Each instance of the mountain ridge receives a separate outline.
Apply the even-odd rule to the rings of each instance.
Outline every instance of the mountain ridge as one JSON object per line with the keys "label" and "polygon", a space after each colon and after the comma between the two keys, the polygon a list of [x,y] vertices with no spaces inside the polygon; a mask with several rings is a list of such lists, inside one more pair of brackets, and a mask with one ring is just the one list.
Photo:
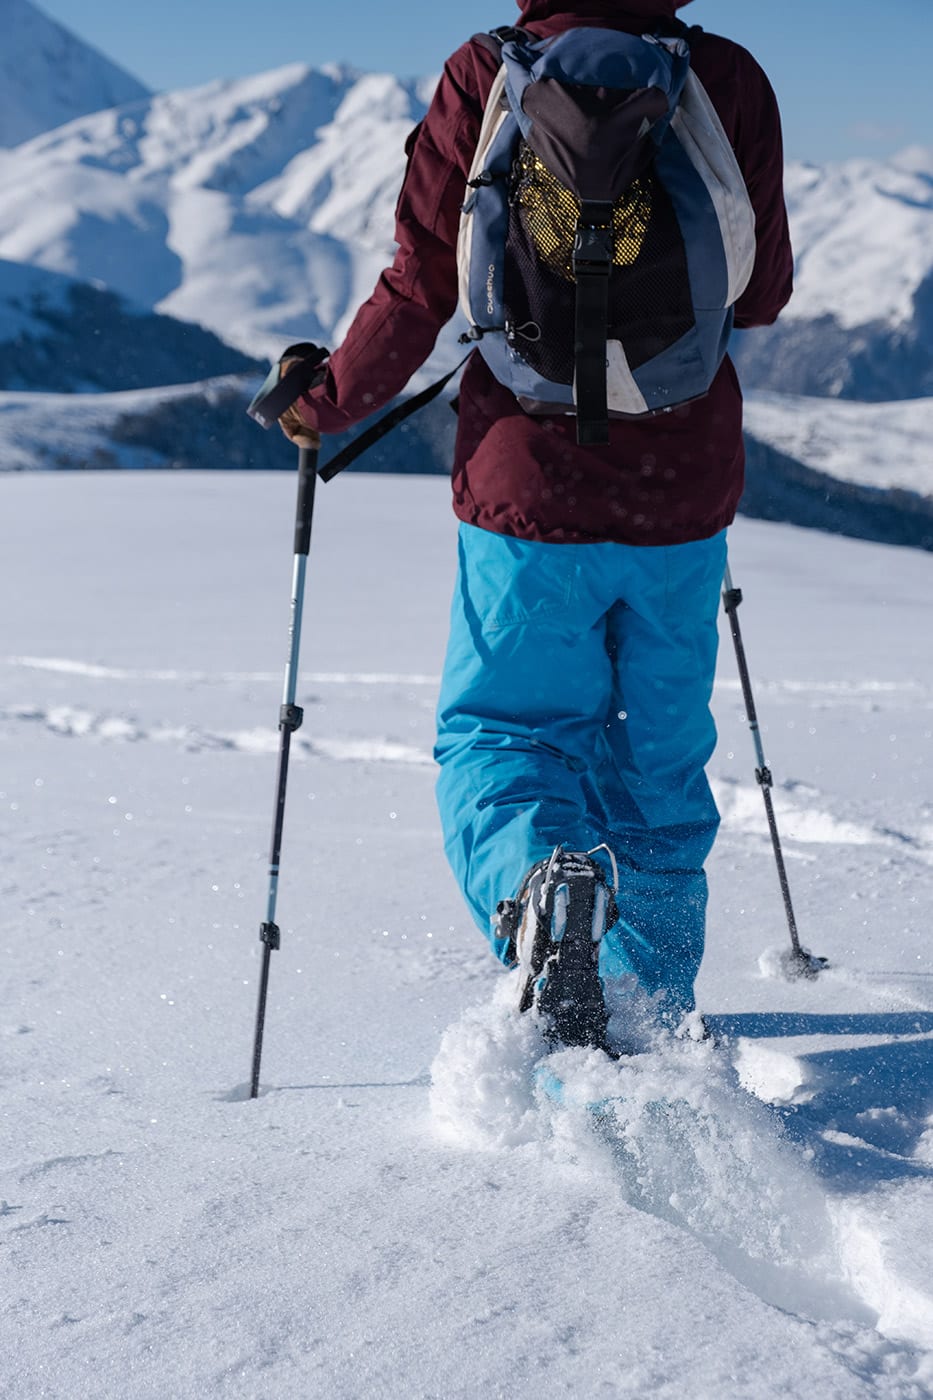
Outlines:
{"label": "mountain ridge", "polygon": [[[201,324],[250,355],[273,356],[283,343],[300,336],[337,344],[392,254],[394,202],[405,165],[404,140],[425,111],[432,80],[410,81],[333,65],[318,68],[298,63],[241,79],[220,81],[79,117],[0,155],[6,198],[0,212],[0,256],[103,283],[142,305]],[[797,254],[796,293],[777,326],[736,341],[736,352],[749,386],[875,400],[933,393],[933,150],[912,148],[887,161],[853,160],[825,166],[790,163],[787,168],[788,205]],[[437,368],[453,362],[453,335],[441,338]]]}
{"label": "mountain ridge", "polygon": [[[41,287],[40,308],[27,297],[0,295],[0,389],[134,390],[188,380],[188,389],[90,413],[85,441],[101,465],[196,465],[205,453],[243,467],[286,464],[280,446],[240,418],[246,389],[232,384],[215,390],[216,378],[276,356],[288,341],[309,339],[335,346],[393,254],[393,210],[405,163],[405,140],[430,101],[433,79],[406,81],[341,65],[293,63],[271,71],[140,98],[79,115],[0,153],[0,256]],[[933,402],[933,149],[911,148],[887,161],[859,159],[822,166],[798,162],[787,165],[788,206],[797,255],[795,296],[775,326],[735,336],[732,349],[747,389],[788,393],[787,412],[807,428],[791,432],[768,405],[750,396],[748,512],[863,533],[871,530],[872,504],[885,498],[883,536],[930,546],[926,501],[933,493],[921,453],[911,450],[903,473],[875,478],[877,457],[863,448],[879,423],[890,436],[890,401],[915,399],[921,428]],[[446,471],[454,418],[443,404],[362,464],[372,470]],[[820,410],[813,397],[874,405],[877,411],[837,419],[844,449],[830,461],[812,453]],[[110,347],[92,373],[81,376],[81,338],[94,314],[103,317]],[[450,325],[417,380],[425,381],[454,364],[457,327]],[[18,402],[17,463],[29,465],[28,431],[41,432],[42,417]],[[152,363],[126,347],[143,314],[152,317]],[[66,459],[55,444],[38,443],[34,461],[62,465]],[[71,347],[65,356],[50,353],[50,326]],[[75,319],[70,329],[60,301],[67,287]],[[129,379],[113,370],[123,353],[133,364]],[[40,13],[26,0],[0,0],[27,13]]]}
{"label": "mountain ridge", "polygon": [[5,39],[0,55],[0,147],[12,147],[66,121],[100,109],[144,99],[149,95],[148,87],[27,0],[0,0],[0,21]]}
{"label": "mountain ridge", "polygon": [[98,394],[168,386],[230,374],[256,373],[261,364],[226,344],[210,331],[129,303],[119,293],[34,266],[0,260],[0,385],[7,390]]}

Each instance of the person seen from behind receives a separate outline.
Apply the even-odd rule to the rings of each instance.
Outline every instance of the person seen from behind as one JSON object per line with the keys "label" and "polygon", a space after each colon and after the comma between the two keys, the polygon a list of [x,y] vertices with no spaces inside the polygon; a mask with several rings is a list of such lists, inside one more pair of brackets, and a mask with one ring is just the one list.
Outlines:
{"label": "person seen from behind", "polygon": [[[447,855],[473,916],[502,964],[519,967],[517,1008],[536,1017],[550,1043],[625,1051],[645,1022],[677,1029],[689,1023],[704,945],[707,887],[704,869],[720,821],[705,773],[717,737],[710,710],[726,540],[743,488],[742,398],[734,367],[723,351],[728,328],[770,325],[791,296],[792,259],[783,194],[782,136],[776,98],[758,62],[735,42],[679,24],[687,0],[522,0],[516,30],[469,39],[448,60],[427,114],[408,140],[408,164],[397,207],[397,254],[326,367],[326,377],[280,420],[288,436],[308,444],[351,427],[394,398],[429,355],[458,304],[458,244],[463,216],[499,177],[508,203],[514,303],[537,294],[545,311],[481,331],[462,377],[452,481],[460,560],[438,710],[438,799]],[[678,376],[707,313],[700,288],[725,238],[736,299],[702,393],[686,392]],[[652,79],[633,92],[606,94],[600,65],[620,36],[648,36],[666,73],[690,70],[682,96],[664,104]],[[578,119],[595,135],[569,178],[580,180],[579,225],[551,236],[534,217],[549,189],[554,226],[567,205],[565,182],[554,185],[551,152]],[[703,156],[684,165],[693,121],[703,141],[721,142],[739,175],[734,207],[749,214],[746,247]],[[487,173],[476,153],[512,100],[534,116],[500,177]],[[551,364],[575,355],[557,404],[509,386],[514,349],[536,360],[544,384]],[[658,231],[694,186],[704,199],[714,211],[665,244]],[[618,165],[628,183],[611,208],[586,193]],[[515,98],[515,74],[549,51],[551,68]],[[600,297],[600,246],[612,261],[608,314]],[[587,266],[578,233],[586,220],[597,251]],[[574,271],[554,272],[559,239],[565,239]],[[570,60],[595,74],[584,93]],[[513,83],[503,102],[491,94],[504,73]],[[675,406],[649,407],[656,383]],[[535,143],[552,114],[554,141]],[[490,314],[497,262],[488,261]],[[522,256],[532,272],[517,291]],[[568,324],[563,350],[552,326]],[[562,87],[558,53],[573,80]]]}

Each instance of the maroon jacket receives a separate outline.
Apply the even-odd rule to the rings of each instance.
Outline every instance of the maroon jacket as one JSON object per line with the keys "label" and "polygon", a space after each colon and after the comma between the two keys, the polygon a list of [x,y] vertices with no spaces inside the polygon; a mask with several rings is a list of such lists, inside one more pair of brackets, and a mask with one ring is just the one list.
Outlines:
{"label": "maroon jacket", "polygon": [[[463,374],[453,477],[454,507],[459,519],[496,532],[546,542],[614,541],[647,545],[675,544],[709,537],[731,523],[743,488],[742,399],[734,368],[726,358],[707,396],[661,417],[613,421],[609,446],[579,447],[573,417],[529,417],[475,352]],[[487,96],[498,66],[494,54],[470,41],[449,58],[429,111],[408,142],[409,163],[397,208],[397,255],[354,320],[344,344],[331,358],[326,382],[299,403],[302,416],[326,435],[354,425],[394,398],[430,354],[439,332],[457,308],[456,244],[460,211]],[[769,81],[749,53],[728,39],[705,33],[692,47],[692,67],[708,92],[734,148],[756,213],[758,249],[753,276],[736,307],[737,328],[771,324],[790,297],[792,261],[782,189],[783,159],[779,112]],[[639,33],[690,0],[578,0],[578,8],[568,13],[567,0],[521,0],[521,23],[541,37],[583,24]]]}

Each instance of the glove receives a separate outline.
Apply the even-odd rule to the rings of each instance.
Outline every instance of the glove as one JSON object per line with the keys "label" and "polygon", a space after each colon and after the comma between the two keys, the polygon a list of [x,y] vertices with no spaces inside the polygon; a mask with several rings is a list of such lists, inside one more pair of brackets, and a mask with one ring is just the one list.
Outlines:
{"label": "glove", "polygon": [[[301,448],[316,450],[320,447],[321,439],[319,432],[307,424],[300,414],[296,403],[278,418],[280,428],[290,441]],[[296,363],[297,359],[287,359],[280,364],[280,378]]]}

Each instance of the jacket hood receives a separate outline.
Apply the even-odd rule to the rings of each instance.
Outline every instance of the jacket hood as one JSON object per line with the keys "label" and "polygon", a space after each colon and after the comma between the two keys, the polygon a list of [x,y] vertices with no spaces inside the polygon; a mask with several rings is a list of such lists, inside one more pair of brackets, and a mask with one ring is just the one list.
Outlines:
{"label": "jacket hood", "polygon": [[676,11],[689,4],[691,0],[517,0],[523,22],[543,21],[556,15],[579,12],[587,18],[630,16],[636,20],[673,18]]}

